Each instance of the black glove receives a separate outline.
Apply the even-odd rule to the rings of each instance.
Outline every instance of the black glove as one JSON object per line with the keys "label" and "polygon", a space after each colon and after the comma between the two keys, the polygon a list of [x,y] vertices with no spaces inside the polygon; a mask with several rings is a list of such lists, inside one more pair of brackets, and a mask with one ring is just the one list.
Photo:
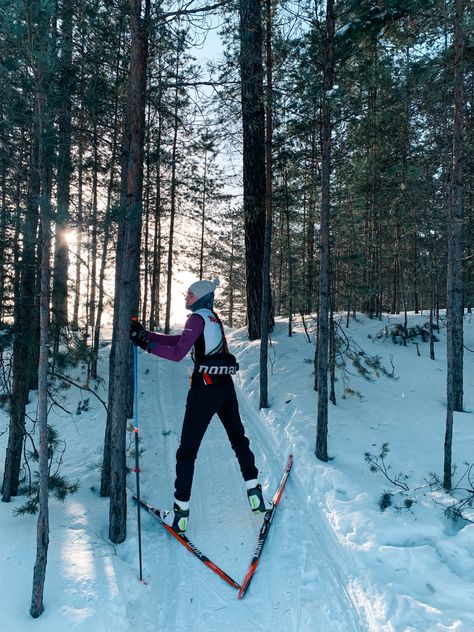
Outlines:
{"label": "black glove", "polygon": [[136,345],[145,350],[147,350],[148,346],[148,342],[146,338],[147,333],[145,327],[137,320],[132,320],[129,332],[130,332],[130,340]]}

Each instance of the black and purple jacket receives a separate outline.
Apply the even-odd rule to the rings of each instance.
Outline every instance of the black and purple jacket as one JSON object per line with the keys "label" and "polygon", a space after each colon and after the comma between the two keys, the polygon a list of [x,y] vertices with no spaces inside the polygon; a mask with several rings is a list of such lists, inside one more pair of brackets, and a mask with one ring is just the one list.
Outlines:
{"label": "black and purple jacket", "polygon": [[226,346],[222,326],[216,314],[209,309],[199,309],[188,317],[181,335],[167,335],[147,331],[147,339],[149,343],[148,351],[162,358],[177,362],[181,361],[194,346],[194,360],[200,360],[203,356],[216,354],[225,350]]}

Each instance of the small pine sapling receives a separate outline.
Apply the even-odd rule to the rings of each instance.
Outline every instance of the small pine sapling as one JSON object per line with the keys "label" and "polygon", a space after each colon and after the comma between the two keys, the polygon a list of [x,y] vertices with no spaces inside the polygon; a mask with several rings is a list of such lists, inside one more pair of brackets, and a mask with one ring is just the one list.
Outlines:
{"label": "small pine sapling", "polygon": [[[51,495],[62,503],[69,495],[77,492],[79,488],[79,482],[70,483],[64,476],[59,475],[59,470],[62,464],[66,446],[65,442],[61,440],[56,429],[48,425],[48,451],[49,465],[48,488]],[[28,480],[25,475],[23,482],[22,491],[28,495],[28,500],[20,507],[15,510],[15,515],[36,514],[38,509],[39,497],[39,474],[36,470],[32,475],[29,461],[38,462],[38,453],[32,437],[29,433],[28,437],[32,443],[32,449],[27,454],[25,467],[28,474]]]}
{"label": "small pine sapling", "polygon": [[[444,502],[434,501],[438,504],[442,505],[445,515],[454,522],[461,520],[474,524],[474,464],[465,462],[464,464],[465,468],[459,479],[452,487],[449,491],[444,490],[442,482],[436,474],[431,474],[430,486],[434,489],[439,492],[443,491],[444,497],[450,499],[447,504]],[[454,480],[457,468],[453,467],[453,478]]]}
{"label": "small pine sapling", "polygon": [[378,504],[381,511],[384,511],[391,506],[392,506],[392,498],[393,494],[385,491],[382,494],[378,501]]}
{"label": "small pine sapling", "polygon": [[401,506],[393,504],[393,498],[395,494],[392,492],[384,491],[378,501],[379,508],[383,511],[392,506],[396,511],[411,510],[415,500],[410,496],[405,495],[411,491],[406,481],[408,477],[400,472],[397,476],[390,475],[390,465],[387,465],[386,458],[390,452],[388,442],[384,442],[381,447],[378,455],[373,455],[368,452],[364,454],[365,461],[369,466],[370,471],[374,473],[381,473],[391,484],[399,489],[399,493],[403,496],[403,502]]}
{"label": "small pine sapling", "polygon": [[380,377],[385,377],[389,379],[397,379],[392,358],[390,359],[391,365],[391,370],[389,370],[383,365],[381,357],[377,355],[370,355],[352,338],[348,336],[346,331],[341,327],[340,323],[335,321],[336,366],[340,372],[343,385],[343,399],[349,396],[355,396],[362,398],[361,393],[350,386],[350,377],[358,376],[369,382],[373,382]]}

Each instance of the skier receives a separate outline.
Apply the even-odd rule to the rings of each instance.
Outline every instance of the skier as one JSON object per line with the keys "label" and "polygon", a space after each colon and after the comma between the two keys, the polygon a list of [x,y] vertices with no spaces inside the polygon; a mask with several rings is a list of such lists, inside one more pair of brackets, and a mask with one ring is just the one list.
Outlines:
{"label": "skier", "polygon": [[167,523],[178,533],[184,533],[188,527],[189,507],[195,460],[202,440],[213,415],[217,413],[225,429],[240,466],[246,486],[249,503],[253,512],[257,514],[268,510],[272,505],[264,500],[254,457],[240,417],[232,376],[239,368],[234,355],[229,353],[222,324],[213,309],[215,288],[219,285],[219,278],[212,281],[200,280],[193,283],[188,289],[185,305],[191,312],[180,335],[166,335],[148,331],[137,320],[132,320],[130,331],[131,341],[148,352],[169,360],[179,362],[192,350],[194,368],[188,393],[180,443],[176,456],[176,474],[173,510],[167,517]]}

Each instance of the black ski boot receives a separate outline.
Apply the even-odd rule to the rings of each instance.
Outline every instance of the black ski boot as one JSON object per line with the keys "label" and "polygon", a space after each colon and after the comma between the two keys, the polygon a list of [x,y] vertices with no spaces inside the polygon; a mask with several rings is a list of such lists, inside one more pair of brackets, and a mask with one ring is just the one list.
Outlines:
{"label": "black ski boot", "polygon": [[264,513],[272,508],[272,504],[265,500],[262,493],[262,487],[256,480],[246,481],[247,489],[247,494],[249,503],[253,513],[257,514]]}
{"label": "black ski boot", "polygon": [[189,502],[179,501],[175,499],[173,507],[173,512],[171,512],[164,518],[164,522],[169,526],[177,533],[181,535],[185,533],[188,525],[189,513]]}

